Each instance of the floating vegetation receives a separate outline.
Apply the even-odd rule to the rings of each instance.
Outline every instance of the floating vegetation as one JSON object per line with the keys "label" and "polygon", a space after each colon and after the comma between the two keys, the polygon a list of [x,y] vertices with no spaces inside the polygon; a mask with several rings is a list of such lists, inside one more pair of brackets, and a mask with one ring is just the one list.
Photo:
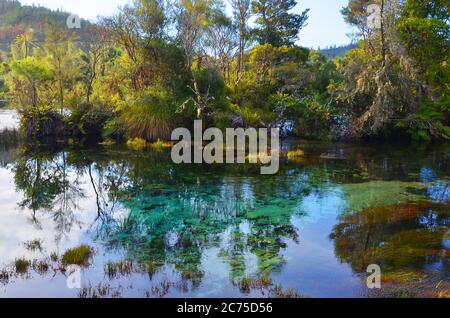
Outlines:
{"label": "floating vegetation", "polygon": [[23,258],[20,258],[15,260],[15,267],[16,273],[23,274],[27,273],[31,262]]}
{"label": "floating vegetation", "polygon": [[29,241],[24,243],[24,245],[27,250],[34,251],[42,251],[43,249],[42,244],[43,244],[42,240],[38,239],[34,239],[36,240]]}
{"label": "floating vegetation", "polygon": [[62,257],[62,263],[65,265],[74,265],[87,266],[88,264],[89,259],[92,255],[93,251],[90,246],[86,245],[81,245],[81,246],[67,250]]}
{"label": "floating vegetation", "polygon": [[146,140],[139,138],[135,138],[127,141],[127,145],[129,149],[133,150],[138,151],[144,150],[148,146]]}
{"label": "floating vegetation", "polygon": [[160,139],[158,139],[158,140],[150,145],[151,148],[155,150],[161,150],[169,148],[171,148],[173,144],[171,142],[167,142],[163,141]]}

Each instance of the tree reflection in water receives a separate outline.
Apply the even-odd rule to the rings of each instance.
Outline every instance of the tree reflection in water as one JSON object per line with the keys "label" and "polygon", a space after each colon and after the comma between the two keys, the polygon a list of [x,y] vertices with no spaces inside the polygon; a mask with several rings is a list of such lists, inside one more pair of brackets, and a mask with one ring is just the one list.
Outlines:
{"label": "tree reflection in water", "polygon": [[[59,241],[77,227],[89,232],[91,241],[100,244],[105,251],[118,251],[134,273],[147,273],[151,277],[172,267],[181,278],[183,289],[197,288],[205,278],[204,258],[207,251],[215,251],[218,260],[226,265],[230,281],[242,280],[247,277],[268,277],[276,271],[281,272],[286,260],[283,252],[289,244],[300,244],[300,230],[293,225],[293,217],[319,218],[302,208],[302,200],[307,196],[325,197],[329,191],[338,191],[353,213],[343,209],[335,212],[339,219],[330,236],[334,243],[336,256],[343,262],[348,263],[355,273],[365,273],[368,264],[378,263],[389,272],[411,268],[424,270],[433,267],[443,274],[448,273],[448,249],[442,248],[448,240],[449,211],[447,181],[432,169],[443,165],[442,161],[426,159],[432,167],[420,170],[419,181],[410,176],[417,171],[416,164],[404,163],[400,166],[391,164],[397,153],[388,156],[383,153],[367,159],[360,150],[338,150],[310,149],[311,157],[284,164],[277,176],[265,177],[259,176],[259,168],[251,165],[187,166],[171,164],[169,154],[162,152],[135,152],[117,147],[106,149],[75,149],[52,152],[22,150],[11,165],[17,190],[22,196],[19,206],[32,212],[32,221],[39,226],[41,218],[49,215],[55,224],[55,241]],[[345,158],[346,153],[356,160],[324,159],[323,153],[338,153]],[[92,223],[86,224],[80,221],[80,213],[90,213]],[[387,176],[402,176],[401,181],[382,181]],[[93,209],[88,211],[79,204],[88,202]]]}

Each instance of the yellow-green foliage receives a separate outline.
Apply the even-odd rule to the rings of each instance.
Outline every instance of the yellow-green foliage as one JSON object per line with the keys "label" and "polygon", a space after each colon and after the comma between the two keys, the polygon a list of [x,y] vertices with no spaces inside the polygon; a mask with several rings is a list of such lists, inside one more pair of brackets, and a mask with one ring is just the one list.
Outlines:
{"label": "yellow-green foliage", "polygon": [[165,139],[170,139],[172,130],[172,121],[175,116],[174,103],[171,94],[163,87],[157,85],[156,87],[148,87],[145,91],[129,100],[131,101],[121,109],[120,124],[126,136],[132,138],[136,137],[151,141],[157,140],[158,138]]}
{"label": "yellow-green foliage", "polygon": [[152,149],[157,150],[161,150],[166,149],[171,147],[173,145],[169,142],[165,142],[160,139],[158,139],[158,140],[150,145]]}
{"label": "yellow-green foliage", "polygon": [[93,252],[91,248],[87,245],[81,245],[81,246],[71,249],[67,250],[62,257],[62,263],[65,265],[72,265],[70,264],[79,265],[87,265],[89,259]]}
{"label": "yellow-green foliage", "polygon": [[287,155],[288,159],[291,160],[295,160],[295,159],[304,157],[304,152],[301,150],[300,149],[293,151],[289,151]]}
{"label": "yellow-green foliage", "polygon": [[127,145],[130,149],[138,151],[141,150],[145,149],[147,147],[147,143],[146,140],[139,138],[134,138],[127,141]]}

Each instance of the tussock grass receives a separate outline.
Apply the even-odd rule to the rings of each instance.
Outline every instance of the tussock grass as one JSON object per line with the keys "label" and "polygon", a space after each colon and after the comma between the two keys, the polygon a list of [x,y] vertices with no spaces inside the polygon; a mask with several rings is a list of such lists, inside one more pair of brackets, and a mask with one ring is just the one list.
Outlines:
{"label": "tussock grass", "polygon": [[88,263],[89,259],[93,252],[90,246],[86,245],[81,245],[81,246],[71,249],[67,250],[62,257],[62,264],[67,265],[78,265],[83,266],[88,265]]}
{"label": "tussock grass", "polygon": [[22,274],[26,273],[27,272],[30,265],[30,261],[27,260],[23,258],[20,258],[15,260],[15,269],[17,273]]}

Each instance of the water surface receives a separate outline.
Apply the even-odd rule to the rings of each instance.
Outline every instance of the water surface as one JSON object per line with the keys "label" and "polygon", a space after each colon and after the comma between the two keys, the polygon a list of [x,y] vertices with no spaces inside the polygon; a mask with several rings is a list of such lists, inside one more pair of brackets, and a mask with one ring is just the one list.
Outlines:
{"label": "water surface", "polygon": [[0,131],[9,130],[17,130],[19,127],[20,122],[19,117],[16,111],[7,109],[4,109],[0,108]]}
{"label": "water surface", "polygon": [[[335,144],[285,141],[284,149],[302,149],[306,156],[282,161],[280,172],[273,176],[260,176],[258,167],[251,165],[174,165],[166,151],[132,151],[119,146],[87,148],[71,147],[30,147],[3,133],[0,137],[0,268],[0,296],[51,297],[262,297],[292,294],[312,297],[422,296],[439,297],[448,295],[450,279],[449,255],[450,243],[450,195],[449,178],[450,150],[447,144],[419,146]],[[95,252],[82,270],[82,289],[68,289],[61,257],[66,250],[87,243]],[[383,274],[383,290],[375,291],[366,289],[366,267],[371,264],[380,264]],[[25,273],[17,273],[14,263],[19,258],[28,259],[32,265]],[[31,249],[28,243],[34,240],[41,241],[41,249]],[[59,260],[50,259],[52,252]],[[39,266],[43,261],[49,267]]]}

